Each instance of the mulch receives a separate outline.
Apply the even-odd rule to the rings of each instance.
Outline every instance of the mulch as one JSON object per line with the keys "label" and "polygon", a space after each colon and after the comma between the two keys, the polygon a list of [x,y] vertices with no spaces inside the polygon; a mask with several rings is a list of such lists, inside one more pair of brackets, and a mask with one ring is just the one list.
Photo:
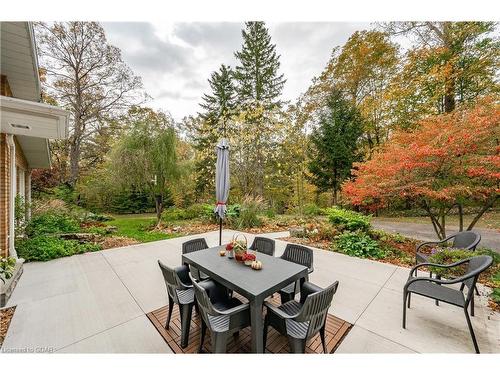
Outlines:
{"label": "mulch", "polygon": [[12,307],[6,308],[0,310],[0,348],[2,346],[8,331],[10,324],[11,321],[15,311],[16,307]]}
{"label": "mulch", "polygon": [[[165,330],[165,325],[168,312],[168,305],[146,314],[148,318],[175,354],[189,354],[198,353],[201,326],[200,317],[194,310],[190,327],[189,343],[187,347],[183,349],[180,346],[181,323],[178,308],[174,307],[169,329]],[[347,334],[353,325],[328,313],[326,324],[326,340],[328,353],[333,353]],[[238,336],[229,338],[227,349],[227,353],[251,353],[251,331],[249,326],[240,332]],[[281,335],[273,328],[269,328],[266,349],[266,353],[289,353],[289,348],[287,338]],[[308,341],[305,354],[323,353],[321,342],[319,334]],[[207,329],[207,335],[204,342],[203,353],[211,353],[210,333]],[[271,302],[279,305],[279,296],[277,293],[274,298],[270,299]]]}

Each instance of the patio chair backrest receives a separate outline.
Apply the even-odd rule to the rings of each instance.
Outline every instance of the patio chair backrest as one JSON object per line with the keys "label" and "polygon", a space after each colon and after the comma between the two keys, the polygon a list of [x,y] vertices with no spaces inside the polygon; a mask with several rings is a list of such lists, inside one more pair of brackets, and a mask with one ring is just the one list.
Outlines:
{"label": "patio chair backrest", "polygon": [[282,259],[306,266],[310,269],[313,267],[313,251],[309,248],[300,245],[294,244],[288,244],[285,249],[284,253],[281,257]]}
{"label": "patio chair backrest", "polygon": [[[197,251],[203,250],[208,248],[208,244],[204,238],[197,238],[184,242],[182,245],[182,254],[186,254]],[[200,280],[202,275],[201,275],[199,270],[191,265],[190,270],[191,274],[196,278],[194,279]]]}
{"label": "patio chair backrest", "polygon": [[208,244],[204,238],[197,238],[184,242],[182,245],[182,254],[186,254],[197,251],[201,250],[206,249],[208,248]]}
{"label": "patio chair backrest", "polygon": [[324,289],[307,296],[297,318],[295,320],[299,322],[309,322],[308,329],[306,338],[314,335],[318,332],[325,322],[326,316],[334,295],[337,290],[339,282],[337,281]]}
{"label": "patio chair backrest", "polygon": [[250,248],[252,250],[272,256],[274,256],[275,248],[275,241],[272,239],[256,236]]}
{"label": "patio chair backrest", "polygon": [[216,316],[220,315],[214,308],[206,290],[200,285],[198,283],[193,277],[191,277],[192,283],[194,287],[196,301],[198,305],[200,313],[203,319],[209,328],[212,329],[209,317],[209,315]]}
{"label": "patio chair backrest", "polygon": [[463,283],[467,286],[468,290],[468,298],[470,297],[474,290],[475,285],[480,274],[489,267],[490,267],[493,261],[492,256],[481,255],[483,256],[478,256],[471,258],[468,263],[466,275],[465,273],[462,277],[466,278]]}
{"label": "patio chair backrest", "polygon": [[470,250],[474,250],[480,241],[482,237],[477,233],[473,231],[464,231],[456,233],[453,239],[453,248],[457,248]]}
{"label": "patio chair backrest", "polygon": [[181,283],[175,270],[169,267],[164,264],[158,259],[158,263],[163,275],[167,290],[169,296],[173,299],[175,303],[179,303],[177,293],[177,289],[183,289]]}

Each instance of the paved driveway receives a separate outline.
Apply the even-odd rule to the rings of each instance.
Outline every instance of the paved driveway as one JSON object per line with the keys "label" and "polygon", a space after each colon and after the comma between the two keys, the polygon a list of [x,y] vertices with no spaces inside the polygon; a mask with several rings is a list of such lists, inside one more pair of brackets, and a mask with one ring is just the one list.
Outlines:
{"label": "paved driveway", "polygon": [[[372,223],[375,228],[395,233],[399,233],[408,237],[409,237],[424,241],[434,241],[438,239],[433,229],[431,224],[413,223],[391,221],[387,219],[382,219],[372,218]],[[477,228],[472,229],[481,235],[481,241],[479,245],[481,247],[486,247],[494,250],[500,253],[500,231],[491,229]],[[450,235],[458,231],[458,227],[448,226],[447,229],[447,234]]]}
{"label": "paved driveway", "polygon": [[[167,353],[172,352],[144,315],[166,304],[167,300],[163,280],[157,265],[157,258],[173,266],[179,264],[181,259],[180,244],[188,238],[184,237],[69,257],[43,263],[26,263],[24,273],[9,303],[18,306],[1,351],[8,352],[25,351],[125,353]],[[354,258],[314,248],[315,271],[311,276],[312,282],[325,286],[336,280],[341,281],[330,312],[356,325],[337,350],[341,353],[418,352],[474,352],[462,310],[451,306],[435,306],[433,301],[415,296],[408,314],[408,330],[401,330],[402,289],[409,270],[387,264]],[[485,306],[487,297],[479,297],[477,301],[476,316],[472,320],[482,352],[500,352],[500,318]],[[218,239],[216,231],[204,234],[210,246],[216,245]],[[286,243],[277,240],[277,255],[281,255]],[[234,232],[224,231],[224,241],[229,240]],[[287,234],[268,234],[276,238]],[[248,235],[250,241],[254,236]]]}

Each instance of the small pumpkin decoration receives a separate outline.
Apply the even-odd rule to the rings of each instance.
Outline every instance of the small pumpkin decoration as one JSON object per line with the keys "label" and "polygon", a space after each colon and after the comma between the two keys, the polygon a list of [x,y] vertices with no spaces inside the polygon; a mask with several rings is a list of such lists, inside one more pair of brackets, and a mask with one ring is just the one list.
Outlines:
{"label": "small pumpkin decoration", "polygon": [[251,265],[251,268],[255,270],[261,270],[263,267],[262,262],[257,260],[254,260]]}
{"label": "small pumpkin decoration", "polygon": [[224,256],[226,255],[226,251],[224,250],[220,250],[219,253],[219,255],[223,257]]}

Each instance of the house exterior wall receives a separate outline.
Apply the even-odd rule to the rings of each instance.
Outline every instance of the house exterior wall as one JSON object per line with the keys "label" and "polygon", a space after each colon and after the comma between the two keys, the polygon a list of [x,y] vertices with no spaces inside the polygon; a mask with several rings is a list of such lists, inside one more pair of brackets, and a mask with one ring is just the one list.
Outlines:
{"label": "house exterior wall", "polygon": [[[9,196],[10,186],[9,149],[7,143],[7,137],[5,133],[0,133],[0,257],[6,257],[8,254],[8,244],[9,222]],[[12,94],[6,75],[0,75],[0,95],[12,97]]]}
{"label": "house exterior wall", "polygon": [[[26,197],[30,194],[25,190],[30,186],[28,180],[30,173],[27,161],[18,140],[14,136],[15,148],[15,155],[11,155],[11,151],[7,139],[7,134],[0,132],[0,257],[7,257],[9,254],[9,235],[10,223],[12,219],[9,214],[10,193],[12,181],[12,177],[16,178],[16,187],[24,187],[24,191],[22,195]],[[0,94],[4,96],[13,96],[6,77],[1,74],[0,81]],[[10,164],[11,162],[11,157],[15,157],[16,170],[21,170],[25,172],[15,176],[11,176]],[[24,180],[22,183],[18,180],[20,175],[24,175]],[[18,189],[17,193],[21,193]]]}
{"label": "house exterior wall", "polygon": [[10,167],[9,169],[10,160],[9,149],[7,143],[7,135],[3,133],[0,133],[0,257],[6,257],[8,254],[8,244],[9,222],[9,203],[10,181]]}

